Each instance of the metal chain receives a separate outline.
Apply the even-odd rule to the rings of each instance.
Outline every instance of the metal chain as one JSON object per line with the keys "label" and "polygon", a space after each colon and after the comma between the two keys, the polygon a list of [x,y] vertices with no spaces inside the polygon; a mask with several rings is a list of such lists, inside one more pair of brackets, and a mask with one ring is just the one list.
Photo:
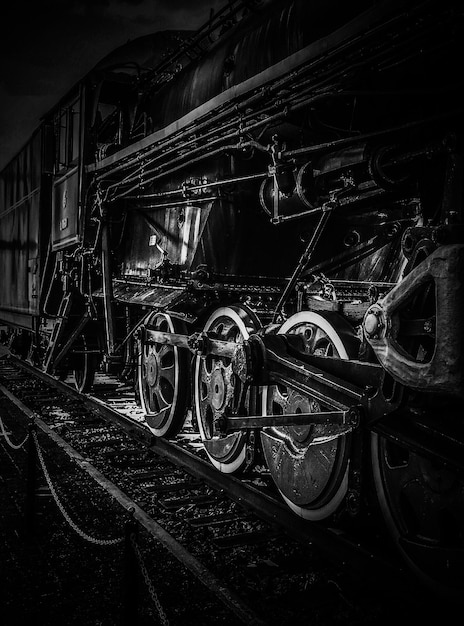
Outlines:
{"label": "metal chain", "polygon": [[82,531],[71,518],[63,506],[52,483],[44,461],[42,452],[38,442],[37,433],[33,431],[33,436],[40,464],[42,468],[46,481],[54,499],[63,516],[74,531],[84,539],[89,542],[97,545],[108,546],[118,544],[124,542],[124,537],[120,537],[113,539],[101,539],[95,538]]}
{"label": "metal chain", "polygon": [[29,434],[30,433],[27,433],[23,441],[19,444],[14,444],[9,437],[5,429],[5,428],[4,424],[0,416],[0,428],[7,444],[13,449],[17,450],[23,447],[27,440],[28,440]]}
{"label": "metal chain", "polygon": [[156,592],[145,565],[139,547],[136,542],[135,535],[131,533],[130,539],[135,553],[137,557],[138,562],[146,584],[148,588],[150,595],[155,605],[159,615],[161,622],[163,626],[169,626],[169,622],[167,617],[161,605]]}

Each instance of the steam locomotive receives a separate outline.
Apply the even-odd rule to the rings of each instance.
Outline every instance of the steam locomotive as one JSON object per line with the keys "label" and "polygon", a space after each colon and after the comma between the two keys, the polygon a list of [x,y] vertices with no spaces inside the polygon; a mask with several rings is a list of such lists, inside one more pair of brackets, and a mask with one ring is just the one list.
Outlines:
{"label": "steam locomotive", "polygon": [[463,582],[464,514],[463,332],[464,272],[462,79],[454,64],[462,56],[463,10],[444,0],[321,2],[301,0],[232,0],[197,32],[163,32],[131,42],[106,57],[49,112],[29,142],[0,175],[1,284],[0,318],[13,350],[57,377],[73,371],[76,387],[89,392],[98,369],[131,381],[154,436],[174,438],[189,418],[199,432],[209,459],[220,472],[239,473],[265,462],[285,502],[297,515],[315,523],[330,523],[336,515],[362,516],[374,485],[380,510],[398,550],[420,579],[446,593],[459,591]]}

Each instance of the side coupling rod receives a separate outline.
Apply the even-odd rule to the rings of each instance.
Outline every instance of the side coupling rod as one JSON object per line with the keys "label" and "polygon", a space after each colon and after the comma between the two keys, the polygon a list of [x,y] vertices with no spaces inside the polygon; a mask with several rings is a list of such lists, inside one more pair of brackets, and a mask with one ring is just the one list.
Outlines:
{"label": "side coupling rod", "polygon": [[[253,416],[226,415],[219,413],[215,418],[215,427],[224,434],[240,430],[270,427],[325,425],[337,430],[338,434],[345,434],[358,426],[361,418],[364,391],[355,384],[347,382],[315,365],[303,361],[298,358],[297,344],[302,339],[297,336],[270,335],[262,337],[254,334],[246,341],[240,344],[233,342],[220,340],[205,332],[188,335],[159,331],[143,326],[137,331],[142,342],[149,345],[162,344],[188,350],[200,357],[210,355],[230,359],[234,373],[246,384],[260,386],[282,383],[319,401],[327,410],[315,413],[295,413],[279,415]],[[288,354],[288,345],[294,343],[293,354]]]}

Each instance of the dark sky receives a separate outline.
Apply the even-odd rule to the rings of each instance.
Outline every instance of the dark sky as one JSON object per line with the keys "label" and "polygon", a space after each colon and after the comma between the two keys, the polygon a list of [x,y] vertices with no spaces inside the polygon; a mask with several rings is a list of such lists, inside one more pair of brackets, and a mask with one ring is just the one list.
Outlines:
{"label": "dark sky", "polygon": [[62,95],[90,70],[97,62],[113,49],[135,38],[161,30],[172,29],[196,29],[208,19],[211,8],[217,9],[224,5],[224,0],[5,0],[0,8],[0,170],[27,140],[39,123],[40,117],[50,109]]}

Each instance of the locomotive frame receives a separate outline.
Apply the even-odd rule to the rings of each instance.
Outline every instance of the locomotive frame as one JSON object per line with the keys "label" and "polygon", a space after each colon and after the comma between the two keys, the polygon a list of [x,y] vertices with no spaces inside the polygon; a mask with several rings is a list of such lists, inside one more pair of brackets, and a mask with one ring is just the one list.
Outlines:
{"label": "locomotive frame", "polygon": [[[1,174],[1,257],[6,279],[0,291],[0,319],[11,330],[10,349],[59,377],[73,369],[77,389],[89,392],[97,368],[132,380],[151,431],[159,437],[175,437],[189,415],[197,426],[210,461],[223,473],[242,472],[265,461],[284,500],[297,515],[314,522],[369,514],[372,504],[368,487],[373,480],[384,519],[401,554],[421,579],[444,594],[461,589],[464,508],[463,459],[463,333],[462,106],[452,62],[458,56],[463,14],[452,3],[418,0],[405,9],[400,2],[360,2],[343,10],[337,3],[309,6],[301,0],[233,0],[196,33],[166,33],[158,38],[151,70],[119,60],[123,50],[103,61],[46,116],[40,129]],[[132,44],[126,55],[139,54]]]}

